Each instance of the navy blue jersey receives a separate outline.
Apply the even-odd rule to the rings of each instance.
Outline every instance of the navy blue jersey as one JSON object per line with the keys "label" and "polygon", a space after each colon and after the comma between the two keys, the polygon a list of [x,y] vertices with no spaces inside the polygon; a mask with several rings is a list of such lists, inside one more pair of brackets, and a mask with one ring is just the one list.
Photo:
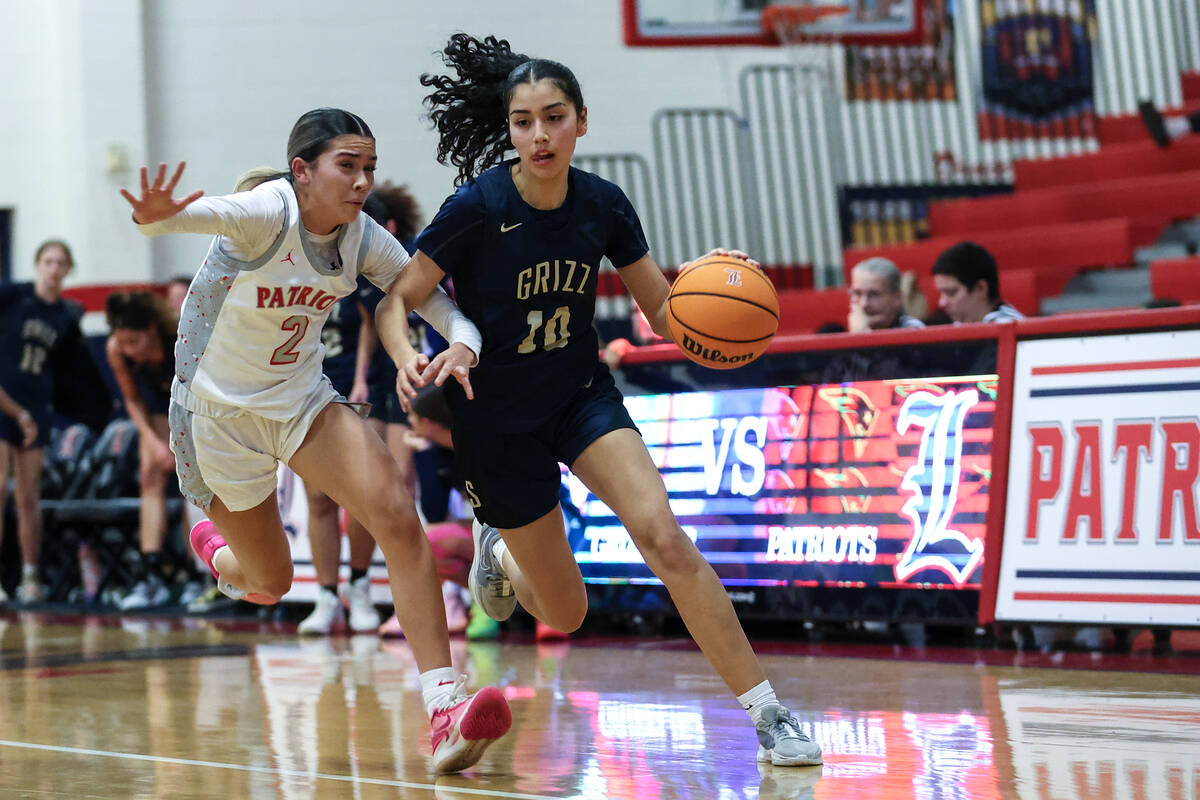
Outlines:
{"label": "navy blue jersey", "polygon": [[157,365],[142,363],[136,363],[127,358],[123,359],[133,379],[143,403],[150,414],[168,414],[171,387],[175,372],[175,358],[174,347],[177,334],[176,330],[162,331],[162,343],[163,361]]}
{"label": "navy blue jersey", "polygon": [[575,389],[588,384],[599,367],[598,338],[593,326],[598,270],[605,256],[619,269],[635,263],[649,251],[637,214],[620,187],[585,171],[570,168],[566,199],[561,207],[547,211],[532,208],[521,197],[511,178],[511,161],[483,172],[447,199],[428,228],[419,237],[416,246],[453,278],[458,305],[483,333],[483,351],[471,377],[476,399],[468,403],[456,382],[448,382],[452,412],[490,421],[495,428],[516,432],[534,428],[571,398]]}
{"label": "navy blue jersey", "polygon": [[337,391],[347,396],[353,385],[362,318],[358,293],[355,292],[343,298],[334,305],[321,333],[321,338],[325,351],[322,370]]}
{"label": "navy blue jersey", "polygon": [[0,343],[0,385],[19,403],[33,413],[50,407],[53,396],[55,358],[71,336],[78,333],[78,321],[82,311],[78,304],[63,300],[47,304],[35,294],[32,282],[0,286]]}

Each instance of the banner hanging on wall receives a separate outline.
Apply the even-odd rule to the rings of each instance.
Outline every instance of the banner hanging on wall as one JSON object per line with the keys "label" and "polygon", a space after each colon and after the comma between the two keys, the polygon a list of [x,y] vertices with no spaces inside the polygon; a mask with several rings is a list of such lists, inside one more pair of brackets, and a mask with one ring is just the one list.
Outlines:
{"label": "banner hanging on wall", "polygon": [[920,27],[921,42],[917,44],[895,45],[845,45],[845,91],[847,100],[866,100],[953,101],[957,99],[954,52],[954,26],[948,0],[929,0],[918,8],[923,17],[923,23]]}
{"label": "banner hanging on wall", "polygon": [[996,611],[996,619],[1121,624],[1200,624],[1200,330],[1019,342],[1016,357],[1008,496]]}
{"label": "banner hanging on wall", "polygon": [[985,140],[1089,138],[1097,135],[1093,95],[1095,86],[1093,45],[1097,28],[1094,0],[1015,2],[1011,0],[980,0],[982,77],[982,106],[979,112],[980,137]]}

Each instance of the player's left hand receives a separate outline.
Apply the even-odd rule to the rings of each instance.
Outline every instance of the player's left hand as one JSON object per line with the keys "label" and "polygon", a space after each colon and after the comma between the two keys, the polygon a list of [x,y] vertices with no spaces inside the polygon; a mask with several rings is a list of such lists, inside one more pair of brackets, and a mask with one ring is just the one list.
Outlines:
{"label": "player's left hand", "polygon": [[473,390],[469,378],[469,370],[477,361],[477,356],[471,349],[462,343],[456,342],[433,358],[421,373],[422,385],[432,378],[435,385],[442,386],[448,377],[452,377],[461,384],[468,399],[474,399]]}
{"label": "player's left hand", "polygon": [[347,399],[351,403],[364,403],[369,401],[369,389],[365,381],[355,381],[352,386],[351,391]]}
{"label": "player's left hand", "polygon": [[409,412],[411,399],[417,396],[417,388],[425,385],[426,381],[422,376],[422,371],[428,367],[430,360],[425,354],[414,351],[411,357],[406,361],[398,366],[396,385],[397,395],[405,412]]}
{"label": "player's left hand", "polygon": [[713,256],[727,256],[739,259],[745,261],[754,268],[761,270],[761,263],[750,257],[748,253],[736,249],[714,248],[696,261]]}

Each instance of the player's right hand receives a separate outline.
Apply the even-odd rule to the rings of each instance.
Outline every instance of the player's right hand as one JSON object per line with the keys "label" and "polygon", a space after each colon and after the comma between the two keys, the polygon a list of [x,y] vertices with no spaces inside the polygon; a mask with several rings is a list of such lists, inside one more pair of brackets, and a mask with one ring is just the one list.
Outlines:
{"label": "player's right hand", "polygon": [[120,193],[133,208],[133,221],[139,224],[148,224],[170,218],[204,194],[203,190],[196,190],[181,200],[175,200],[172,195],[185,167],[186,162],[181,161],[169,181],[164,184],[167,166],[164,162],[160,164],[153,185],[149,184],[147,169],[144,165],[140,171],[140,197],[136,197],[126,189],[121,188]]}
{"label": "player's right hand", "polygon": [[17,422],[22,434],[22,448],[29,448],[36,441],[38,433],[38,427],[31,414],[23,410],[17,419]]}
{"label": "player's right hand", "polygon": [[418,388],[426,385],[426,379],[421,375],[430,362],[429,356],[414,351],[413,355],[398,368],[396,390],[403,409],[406,413],[410,410],[411,399],[416,397]]}

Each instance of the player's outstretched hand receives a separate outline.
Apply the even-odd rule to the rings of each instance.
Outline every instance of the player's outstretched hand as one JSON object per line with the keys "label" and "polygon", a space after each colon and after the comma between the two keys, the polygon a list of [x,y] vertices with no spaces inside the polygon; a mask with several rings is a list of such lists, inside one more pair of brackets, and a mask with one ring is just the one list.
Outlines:
{"label": "player's outstretched hand", "polygon": [[466,345],[456,342],[448,348],[435,356],[422,373],[422,380],[427,383],[431,377],[435,385],[442,386],[448,377],[452,377],[461,384],[468,399],[474,399],[473,391],[469,378],[469,369],[477,360],[476,354]]}
{"label": "player's outstretched hand", "polygon": [[133,220],[139,224],[148,224],[170,218],[204,194],[203,190],[197,190],[180,200],[175,200],[172,195],[185,167],[186,163],[181,161],[169,181],[165,182],[167,166],[164,162],[160,164],[152,186],[148,181],[147,167],[143,166],[140,171],[140,197],[136,197],[126,189],[121,188],[120,193],[133,208]]}
{"label": "player's outstretched hand", "polygon": [[409,412],[411,399],[416,397],[418,388],[425,385],[426,381],[422,376],[423,371],[428,367],[430,360],[426,354],[415,352],[398,370],[396,387],[398,396],[402,407],[405,412]]}
{"label": "player's outstretched hand", "polygon": [[745,261],[750,265],[757,269],[761,270],[761,264],[756,260],[750,257],[746,252],[734,249],[714,248],[707,253],[696,260],[697,261],[713,256],[728,256]]}

